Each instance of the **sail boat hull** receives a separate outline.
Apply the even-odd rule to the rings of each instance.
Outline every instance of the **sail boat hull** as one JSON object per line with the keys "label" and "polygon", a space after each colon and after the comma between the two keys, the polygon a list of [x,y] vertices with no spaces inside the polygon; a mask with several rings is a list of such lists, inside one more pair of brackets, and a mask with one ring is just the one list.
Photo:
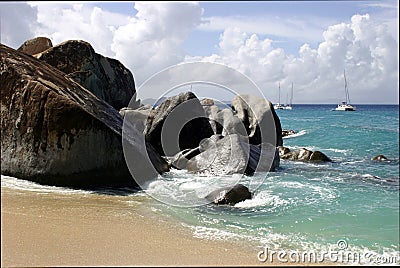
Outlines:
{"label": "sail boat hull", "polygon": [[278,103],[275,104],[274,107],[275,110],[280,110],[284,109],[284,107],[280,102],[280,82],[278,87],[279,89],[279,99]]}
{"label": "sail boat hull", "polygon": [[342,103],[338,104],[337,109],[336,107],[335,111],[355,111],[356,109],[356,107],[351,105],[350,102],[349,94],[347,86],[347,82],[345,72],[344,70],[344,79],[345,85],[344,85],[346,101],[342,101]]}
{"label": "sail boat hull", "polygon": [[356,111],[356,107],[353,106],[349,104],[345,104],[341,103],[343,104],[339,104],[337,108],[334,110],[339,111]]}

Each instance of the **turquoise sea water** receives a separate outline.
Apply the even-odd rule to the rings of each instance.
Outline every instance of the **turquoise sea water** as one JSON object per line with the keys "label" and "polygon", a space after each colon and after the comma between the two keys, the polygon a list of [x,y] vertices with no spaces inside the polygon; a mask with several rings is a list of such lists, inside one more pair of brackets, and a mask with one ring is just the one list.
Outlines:
{"label": "turquoise sea water", "polygon": [[[283,129],[293,129],[300,134],[284,140],[284,146],[294,149],[304,147],[308,149],[321,151],[330,157],[334,162],[323,164],[314,164],[281,160],[279,171],[256,175],[266,177],[262,185],[255,191],[253,200],[247,200],[233,207],[218,207],[211,205],[194,208],[182,208],[159,206],[161,210],[174,215],[189,226],[196,236],[214,239],[231,239],[240,241],[249,245],[285,250],[319,250],[336,247],[339,240],[344,240],[347,245],[346,249],[360,252],[396,256],[399,262],[399,106],[395,105],[358,105],[356,112],[347,112],[331,111],[336,105],[297,105],[291,110],[277,110]],[[175,171],[166,176],[174,182],[187,178],[187,174]],[[391,161],[383,162],[375,162],[370,159],[379,154],[385,155]],[[248,182],[255,178],[247,177]]]}
{"label": "turquoise sea water", "polygon": [[[147,204],[155,214],[165,215],[179,221],[187,228],[191,229],[194,236],[205,239],[228,240],[237,241],[239,247],[248,247],[261,250],[266,247],[277,250],[285,250],[318,251],[330,249],[344,249],[359,253],[370,253],[367,257],[386,256],[386,263],[399,262],[399,105],[357,105],[357,111],[351,112],[331,111],[336,105],[295,105],[292,110],[277,110],[283,129],[292,129],[300,133],[284,140],[284,146],[294,149],[304,147],[311,150],[318,150],[329,156],[333,163],[316,164],[281,160],[280,168],[276,172],[264,173],[242,178],[244,183],[260,179],[264,182],[255,190],[253,199],[238,203],[234,207],[209,205],[185,208],[167,205],[150,198]],[[147,192],[154,194],[167,194],[174,198],[174,192],[178,196],[182,190],[199,188],[204,182],[204,177],[194,176],[184,171],[172,170],[148,186]],[[2,187],[25,189],[32,188],[34,184],[22,186],[21,182],[2,176]],[[380,162],[370,161],[377,154],[384,154],[390,161]],[[147,193],[143,192],[127,194],[134,200],[138,195],[143,197]],[[128,202],[125,193],[119,202]],[[233,180],[237,179],[236,175],[226,178]],[[51,187],[52,191],[57,191],[57,187]],[[85,196],[88,192],[77,193]],[[88,194],[100,194],[94,191]],[[47,187],[42,191],[50,191]]]}

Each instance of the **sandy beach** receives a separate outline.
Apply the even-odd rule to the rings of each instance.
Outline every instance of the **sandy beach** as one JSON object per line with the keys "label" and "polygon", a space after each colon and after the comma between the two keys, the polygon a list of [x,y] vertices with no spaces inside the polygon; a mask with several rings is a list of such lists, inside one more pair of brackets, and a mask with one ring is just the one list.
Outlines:
{"label": "sandy beach", "polygon": [[126,216],[126,211],[119,214],[113,206],[113,196],[99,198],[95,195],[79,196],[80,197],[56,194],[41,194],[2,188],[1,194],[2,244],[2,267],[19,266],[135,266],[182,266],[259,265],[256,252],[246,251],[229,242],[212,241],[192,237],[190,231],[183,228],[176,223],[159,219],[146,213],[140,206],[131,206],[130,214]]}

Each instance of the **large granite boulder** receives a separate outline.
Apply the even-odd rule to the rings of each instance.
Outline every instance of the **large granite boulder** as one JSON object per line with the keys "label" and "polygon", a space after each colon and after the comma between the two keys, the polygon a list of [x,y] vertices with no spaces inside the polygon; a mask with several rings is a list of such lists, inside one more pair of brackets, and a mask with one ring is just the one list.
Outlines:
{"label": "large granite boulder", "polygon": [[144,106],[143,107],[138,109],[124,108],[119,111],[119,112],[125,121],[126,122],[130,122],[131,125],[141,133],[143,133],[148,116],[152,108],[148,106],[146,110]]}
{"label": "large granite boulder", "polygon": [[17,50],[25,53],[29,55],[34,55],[44,51],[52,47],[53,46],[51,40],[45,37],[38,37],[31,39],[24,42]]}
{"label": "large granite boulder", "polygon": [[[226,108],[221,110],[217,105],[205,105],[202,103],[204,109],[207,117],[208,117],[213,130],[215,134],[220,134],[224,136],[231,134],[239,134],[247,137],[247,132],[245,127],[244,127],[243,123],[238,117],[234,115],[233,109]],[[203,101],[209,99],[203,99]]]}
{"label": "large granite boulder", "polygon": [[237,134],[232,134],[216,140],[212,138],[203,142],[200,148],[201,153],[192,158],[187,162],[186,167],[189,172],[206,174],[211,175],[229,175],[234,173],[252,175],[255,171],[260,172],[266,172],[274,170],[277,166],[275,159],[280,159],[276,155],[277,150],[273,145],[267,144],[263,144],[260,146],[249,144],[245,138]]}
{"label": "large granite boulder", "polygon": [[162,155],[168,156],[172,156],[185,149],[192,149],[198,147],[200,141],[213,135],[213,130],[197,97],[191,92],[185,92],[173,97],[167,98],[162,104],[156,107],[150,112],[145,126],[144,133],[147,141],[152,144],[157,151]]}
{"label": "large granite boulder", "polygon": [[252,198],[252,194],[247,187],[241,184],[237,184],[232,187],[224,187],[213,191],[205,197],[207,200],[215,204],[222,205],[226,204],[227,205],[234,205],[245,200],[250,199]]}
{"label": "large granite boulder", "polygon": [[172,167],[176,169],[186,169],[187,163],[190,159],[201,153],[200,149],[199,147],[192,149],[186,149],[178,153],[174,156],[168,158],[170,167]]}
{"label": "large granite boulder", "polygon": [[218,106],[214,105],[205,105],[202,103],[204,111],[206,116],[209,120],[211,126],[213,130],[214,134],[218,134],[222,133],[222,128],[221,124],[217,123],[217,115],[220,110]]}
{"label": "large granite boulder", "polygon": [[245,94],[243,95],[239,95],[234,97],[231,103],[233,111],[234,111],[236,116],[240,119],[246,128],[250,143],[257,145],[263,143],[268,143],[278,146],[283,145],[282,136],[282,130],[279,118],[276,113],[271,102],[265,99]]}
{"label": "large granite boulder", "polygon": [[[99,98],[105,101],[118,110],[124,107],[127,107],[131,99],[136,94],[134,80],[132,73],[117,60],[105,57],[95,52],[91,45],[85,41],[75,40],[69,40],[44,51],[35,56],[40,60],[47,63],[65,73],[70,78],[77,82],[90,91]],[[130,108],[135,108],[131,104]]]}
{"label": "large granite boulder", "polygon": [[225,108],[225,109],[218,111],[217,116],[216,114],[215,120],[217,124],[221,126],[220,130],[215,133],[225,136],[232,134],[238,134],[243,136],[247,136],[247,131],[242,121],[235,115],[231,109]]}
{"label": "large granite boulder", "polygon": [[[0,80],[1,94],[1,173],[49,185],[83,187],[102,185],[136,185],[125,162],[121,139],[122,131],[122,117],[113,107],[98,98],[79,84],[68,78],[66,74],[53,67],[26,54],[0,44],[1,60],[1,76]],[[149,179],[157,176],[159,172],[167,170],[166,164],[135,128],[127,126],[126,130],[128,147],[129,151],[137,157],[137,169],[134,175],[143,176],[139,179]],[[150,158],[154,166],[146,160]]]}

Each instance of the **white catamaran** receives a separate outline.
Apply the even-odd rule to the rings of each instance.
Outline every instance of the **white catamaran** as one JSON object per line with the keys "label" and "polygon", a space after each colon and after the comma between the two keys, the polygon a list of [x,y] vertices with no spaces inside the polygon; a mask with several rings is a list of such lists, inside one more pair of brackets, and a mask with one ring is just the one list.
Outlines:
{"label": "white catamaran", "polygon": [[278,103],[275,104],[274,107],[275,110],[284,109],[284,107],[280,102],[280,82],[279,84],[279,99]]}
{"label": "white catamaran", "polygon": [[356,109],[356,107],[351,105],[350,102],[349,94],[347,84],[346,76],[344,70],[345,91],[345,96],[346,100],[341,102],[337,107],[335,110],[338,111],[355,111]]}

